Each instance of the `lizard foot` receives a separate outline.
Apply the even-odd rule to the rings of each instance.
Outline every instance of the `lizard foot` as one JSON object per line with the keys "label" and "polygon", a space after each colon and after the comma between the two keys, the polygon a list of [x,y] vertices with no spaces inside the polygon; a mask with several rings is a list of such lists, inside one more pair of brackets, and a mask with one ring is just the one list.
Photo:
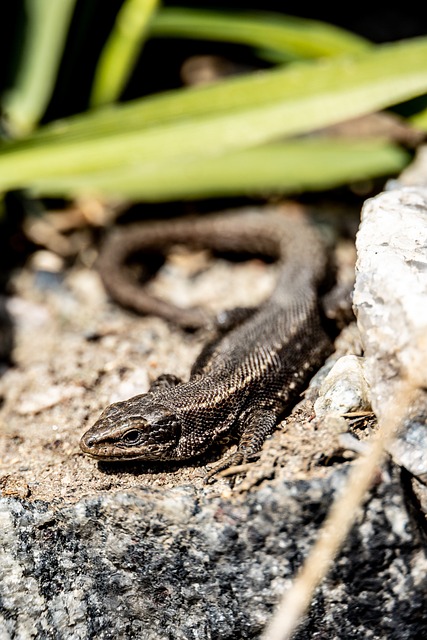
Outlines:
{"label": "lizard foot", "polygon": [[204,480],[204,484],[211,484],[216,481],[220,477],[231,477],[233,486],[237,476],[245,473],[249,470],[253,463],[258,457],[257,455],[251,456],[250,460],[239,450],[234,453],[227,456],[212,469],[209,471]]}

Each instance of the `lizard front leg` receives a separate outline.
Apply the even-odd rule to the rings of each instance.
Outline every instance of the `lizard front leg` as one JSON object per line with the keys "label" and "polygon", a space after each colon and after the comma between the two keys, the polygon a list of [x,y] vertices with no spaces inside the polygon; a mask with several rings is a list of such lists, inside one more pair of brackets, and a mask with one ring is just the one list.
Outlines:
{"label": "lizard front leg", "polygon": [[260,409],[253,409],[248,411],[244,417],[241,417],[238,431],[240,435],[239,443],[237,449],[234,453],[227,455],[213,470],[209,472],[206,478],[207,483],[216,475],[229,467],[243,464],[252,458],[260,451],[265,440],[274,431],[277,421],[277,417],[275,413],[270,410]]}

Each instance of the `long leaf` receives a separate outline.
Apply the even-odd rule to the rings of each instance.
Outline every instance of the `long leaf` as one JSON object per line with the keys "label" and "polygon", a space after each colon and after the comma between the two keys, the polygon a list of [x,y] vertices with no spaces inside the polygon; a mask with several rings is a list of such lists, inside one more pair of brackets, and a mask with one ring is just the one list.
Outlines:
{"label": "long leaf", "polygon": [[160,0],[126,0],[119,11],[113,28],[101,54],[96,71],[91,96],[91,105],[95,107],[113,102],[119,97],[132,71],[143,44],[149,26],[150,20],[158,5]]}
{"label": "long leaf", "polygon": [[70,21],[76,0],[26,0],[25,7],[27,14],[27,24],[20,66],[14,86],[3,98],[4,108],[12,133],[18,136],[25,135],[35,126],[42,115],[51,96],[64,47]]}
{"label": "long leaf", "polygon": [[[62,120],[39,129],[30,140],[30,145],[56,142],[63,143],[126,133],[208,115],[217,116],[259,107],[267,107],[280,103],[294,105],[298,120],[304,124],[304,130],[310,130],[310,123],[305,115],[304,106],[315,100],[329,97],[334,104],[331,113],[317,113],[320,125],[315,122],[312,128],[385,107],[425,91],[425,64],[427,56],[427,38],[419,38],[377,47],[367,53],[310,63],[299,63],[258,73],[253,73],[222,81],[213,86],[177,90],[92,112]],[[352,93],[360,102],[352,103]],[[300,131],[290,130],[291,135]]]}
{"label": "long leaf", "polygon": [[196,161],[164,163],[160,172],[155,168],[137,166],[87,174],[76,174],[67,178],[35,181],[32,186],[41,195],[50,195],[84,193],[93,195],[108,194],[149,201],[162,201],[226,195],[263,195],[267,193],[292,193],[315,189],[324,189],[366,179],[398,172],[408,163],[409,155],[399,147],[380,140],[348,140],[313,138],[306,138],[239,151],[222,156]]}
{"label": "long leaf", "polygon": [[339,55],[345,53],[355,53],[365,50],[370,46],[368,41],[359,36],[324,22],[265,12],[244,12],[214,11],[184,8],[163,8],[154,18],[150,27],[150,36],[191,38],[205,40],[215,40],[248,45],[279,53],[288,58],[312,58]]}
{"label": "long leaf", "polygon": [[271,94],[259,96],[260,81],[258,76],[230,82],[203,92],[176,92],[157,100],[140,101],[131,126],[120,108],[116,107],[107,129],[102,114],[99,131],[96,118],[91,118],[91,131],[83,118],[73,133],[73,125],[65,123],[65,131],[36,136],[23,143],[4,144],[0,149],[0,189],[8,189],[28,185],[38,180],[63,177],[78,173],[139,167],[143,170],[162,173],[164,163],[198,161],[261,144],[282,137],[308,132],[317,128],[388,106],[427,92],[427,37],[377,47],[371,52],[352,57],[334,58],[321,62],[296,65],[281,72],[265,72],[260,83],[270,84]]}

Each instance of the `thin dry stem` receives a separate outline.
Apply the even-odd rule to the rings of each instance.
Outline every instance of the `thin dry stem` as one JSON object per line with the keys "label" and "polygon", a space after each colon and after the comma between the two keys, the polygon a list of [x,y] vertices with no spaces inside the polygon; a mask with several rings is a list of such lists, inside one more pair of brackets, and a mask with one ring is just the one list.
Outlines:
{"label": "thin dry stem", "polygon": [[284,595],[272,620],[263,633],[261,640],[289,640],[292,636],[310,604],[315,590],[326,575],[335,557],[342,545],[356,517],[367,491],[372,484],[378,469],[385,455],[385,450],[395,436],[404,417],[414,390],[413,385],[406,381],[401,383],[382,421],[376,438],[367,455],[354,464],[346,486],[343,491],[335,500],[325,522],[320,531],[319,536],[310,553],[290,588]]}

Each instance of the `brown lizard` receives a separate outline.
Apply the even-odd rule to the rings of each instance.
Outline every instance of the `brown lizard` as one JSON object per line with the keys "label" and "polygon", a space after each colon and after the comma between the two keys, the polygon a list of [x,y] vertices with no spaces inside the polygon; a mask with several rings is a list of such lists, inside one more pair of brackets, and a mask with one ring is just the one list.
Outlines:
{"label": "brown lizard", "polygon": [[132,254],[149,250],[165,251],[171,245],[182,244],[224,251],[256,252],[279,260],[279,274],[273,294],[258,308],[223,315],[223,327],[216,339],[205,347],[193,366],[189,380],[184,383],[174,376],[160,376],[147,393],[108,406],[93,426],[81,438],[81,448],[86,453],[101,460],[185,460],[201,454],[216,441],[231,433],[236,433],[239,439],[237,451],[222,462],[214,472],[246,461],[258,453],[266,437],[273,432],[279,416],[301,391],[314,371],[321,365],[331,348],[330,340],[323,328],[319,312],[318,287],[324,278],[327,260],[323,244],[317,231],[300,215],[286,215],[278,207],[262,212],[250,210],[207,217],[131,225],[120,229],[107,240],[100,258],[100,270],[105,286],[115,300],[140,312],[156,314],[187,327],[197,327],[206,323],[206,314],[198,309],[181,309],[149,295],[136,281],[129,278],[125,260]]}

